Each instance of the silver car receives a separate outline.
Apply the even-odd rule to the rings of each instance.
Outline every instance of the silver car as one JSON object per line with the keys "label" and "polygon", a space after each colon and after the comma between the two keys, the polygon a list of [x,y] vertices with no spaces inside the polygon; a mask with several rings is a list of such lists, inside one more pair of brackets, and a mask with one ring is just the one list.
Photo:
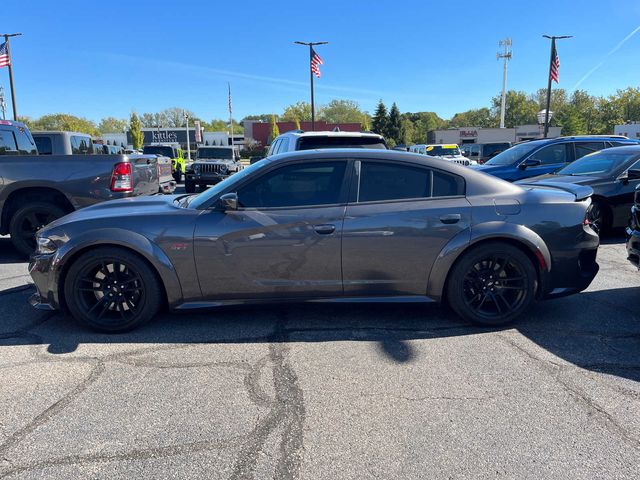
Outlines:
{"label": "silver car", "polygon": [[444,301],[464,319],[484,325],[499,325],[513,320],[535,300],[577,293],[588,286],[598,271],[596,255],[599,238],[585,219],[592,189],[559,183],[551,187],[520,187],[454,163],[421,155],[385,150],[342,149],[287,153],[260,161],[198,195],[151,197],[113,201],[79,210],[43,228],[37,236],[38,250],[30,262],[30,272],[38,289],[31,303],[41,309],[66,309],[78,320],[103,331],[125,331],[153,318],[164,305],[175,310],[261,302]]}

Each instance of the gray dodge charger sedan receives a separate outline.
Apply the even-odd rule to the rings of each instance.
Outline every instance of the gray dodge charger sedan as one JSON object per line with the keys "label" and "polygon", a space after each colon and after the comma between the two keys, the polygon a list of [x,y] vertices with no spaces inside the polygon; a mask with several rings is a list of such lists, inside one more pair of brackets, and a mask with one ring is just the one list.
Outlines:
{"label": "gray dodge charger sedan", "polygon": [[533,301],[583,291],[597,274],[596,252],[600,240],[585,218],[592,189],[568,184],[524,188],[444,160],[396,151],[335,149],[287,153],[258,162],[198,195],[144,197],[112,201],[79,210],[44,227],[37,235],[38,249],[31,259],[30,271],[38,290],[30,302],[39,309],[65,309],[79,321],[105,331],[124,331],[151,319],[165,305],[174,310],[263,302],[318,301],[443,301],[464,319],[484,325],[501,325],[519,316]]}

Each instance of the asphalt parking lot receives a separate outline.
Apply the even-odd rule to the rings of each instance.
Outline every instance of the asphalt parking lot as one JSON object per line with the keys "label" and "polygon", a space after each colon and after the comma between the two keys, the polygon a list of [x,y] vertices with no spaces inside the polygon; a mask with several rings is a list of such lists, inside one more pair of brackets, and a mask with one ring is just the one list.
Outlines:
{"label": "asphalt parking lot", "polygon": [[305,305],[226,309],[195,314],[163,314],[154,322],[129,334],[105,335],[85,330],[63,315],[32,311],[26,300],[32,292],[25,262],[14,253],[7,238],[0,239],[0,478],[318,478],[329,479],[402,478],[640,478],[640,275],[627,262],[622,237],[607,238],[598,253],[601,271],[589,289],[580,295],[536,304],[528,315],[511,328],[488,330],[461,324],[445,309],[432,305]]}

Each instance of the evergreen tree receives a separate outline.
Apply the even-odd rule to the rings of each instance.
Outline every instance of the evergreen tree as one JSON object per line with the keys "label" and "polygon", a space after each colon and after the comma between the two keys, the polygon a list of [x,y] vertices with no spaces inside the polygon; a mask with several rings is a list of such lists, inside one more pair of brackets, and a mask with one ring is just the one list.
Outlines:
{"label": "evergreen tree", "polygon": [[277,124],[275,115],[272,115],[270,122],[270,127],[269,144],[277,137],[280,135],[279,129]]}
{"label": "evergreen tree", "polygon": [[132,112],[130,119],[130,130],[132,142],[133,149],[137,150],[141,148],[144,140],[143,132],[141,130],[141,123],[139,118],[135,112]]}
{"label": "evergreen tree", "polygon": [[380,100],[377,106],[372,122],[372,131],[381,135],[385,135],[387,129],[388,119],[387,110],[382,100]]}
{"label": "evergreen tree", "polygon": [[363,116],[361,124],[361,130],[364,131],[369,131],[371,128],[370,123],[370,119],[369,115],[365,113]]}
{"label": "evergreen tree", "polygon": [[401,134],[402,124],[401,119],[400,112],[395,102],[394,102],[390,110],[389,114],[386,134],[385,136],[390,139],[394,140],[395,144],[401,143]]}

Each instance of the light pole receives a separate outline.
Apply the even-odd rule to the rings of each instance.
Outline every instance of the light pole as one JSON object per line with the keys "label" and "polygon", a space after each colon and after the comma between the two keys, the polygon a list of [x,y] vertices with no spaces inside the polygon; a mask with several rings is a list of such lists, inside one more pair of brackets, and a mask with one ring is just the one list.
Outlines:
{"label": "light pole", "polygon": [[550,118],[551,85],[552,79],[552,71],[557,57],[556,44],[556,39],[565,39],[573,37],[568,35],[560,36],[555,36],[543,35],[544,38],[551,39],[551,48],[549,68],[548,85],[547,89],[546,106],[546,113],[544,127],[544,138],[547,138]]}
{"label": "light pole", "polygon": [[505,128],[506,95],[507,67],[507,63],[512,57],[511,47],[512,43],[511,39],[507,37],[507,39],[499,41],[499,46],[504,47],[504,53],[497,52],[497,60],[504,58],[503,75],[502,95],[501,104],[500,128]]}
{"label": "light pole", "polygon": [[182,111],[185,119],[186,125],[187,145],[187,157],[188,161],[191,161],[190,152],[190,148],[189,127],[189,116],[186,111]]}
{"label": "light pole", "polygon": [[296,41],[293,43],[297,44],[304,45],[309,47],[309,57],[310,79],[311,101],[311,115],[312,131],[315,131],[315,117],[314,94],[314,83],[313,74],[314,74],[312,66],[313,57],[314,53],[313,46],[319,45],[328,44],[328,42],[306,42]]}

